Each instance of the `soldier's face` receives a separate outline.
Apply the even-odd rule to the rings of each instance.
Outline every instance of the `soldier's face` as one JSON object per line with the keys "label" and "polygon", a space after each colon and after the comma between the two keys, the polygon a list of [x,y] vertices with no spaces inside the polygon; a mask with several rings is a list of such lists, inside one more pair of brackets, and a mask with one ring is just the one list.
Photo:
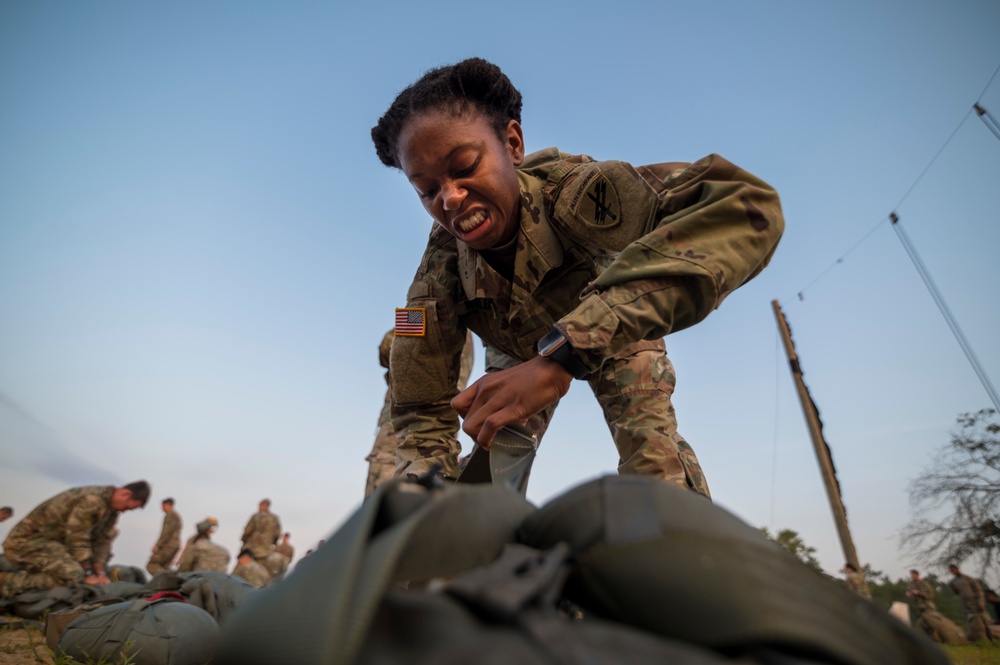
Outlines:
{"label": "soldier's face", "polygon": [[505,244],[515,236],[518,229],[520,193],[516,170],[523,160],[524,152],[522,131],[518,122],[510,120],[501,139],[486,117],[474,111],[458,116],[442,111],[431,111],[411,117],[404,126],[399,139],[399,158],[402,170],[416,190],[425,208],[438,223],[459,240],[478,250],[485,250]]}
{"label": "soldier's face", "polygon": [[124,512],[133,510],[143,506],[143,502],[132,497],[131,491],[120,488],[113,493],[110,503],[112,509],[118,512]]}

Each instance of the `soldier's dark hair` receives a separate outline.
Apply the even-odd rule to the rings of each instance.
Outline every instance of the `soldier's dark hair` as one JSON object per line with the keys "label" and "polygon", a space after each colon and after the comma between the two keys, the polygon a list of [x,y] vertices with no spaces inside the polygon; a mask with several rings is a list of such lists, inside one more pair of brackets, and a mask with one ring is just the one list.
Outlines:
{"label": "soldier's dark hair", "polygon": [[128,489],[131,493],[131,498],[140,501],[143,507],[146,505],[151,493],[150,485],[144,480],[140,480],[123,486],[123,489]]}
{"label": "soldier's dark hair", "polygon": [[857,572],[857,568],[852,564],[848,562],[849,563],[845,563],[845,568],[847,568],[851,570],[852,571]]}
{"label": "soldier's dark hair", "polygon": [[458,117],[471,112],[481,113],[490,121],[498,136],[503,139],[509,120],[521,121],[522,96],[506,75],[495,65],[481,58],[470,58],[454,64],[429,70],[422,77],[399,93],[388,109],[370,132],[380,161],[387,166],[400,168],[398,156],[398,141],[402,130],[408,120],[419,113],[431,110],[444,110]]}
{"label": "soldier's dark hair", "polygon": [[286,532],[282,535],[285,537],[290,537],[290,533],[288,532]]}
{"label": "soldier's dark hair", "polygon": [[271,500],[268,498],[263,498],[259,503],[259,505],[267,505],[269,508],[271,505]]}
{"label": "soldier's dark hair", "polygon": [[252,558],[253,558],[253,554],[252,553],[249,549],[245,548],[239,552],[237,559],[244,556],[248,556]]}
{"label": "soldier's dark hair", "polygon": [[4,507],[0,507],[0,511],[5,512],[7,512],[13,514],[13,508],[9,506],[2,506]]}
{"label": "soldier's dark hair", "polygon": [[163,499],[162,504],[168,504],[172,506],[175,504],[175,500],[171,497],[170,497]]}
{"label": "soldier's dark hair", "polygon": [[916,574],[919,575],[919,571],[915,569],[911,569],[909,572],[912,574]]}

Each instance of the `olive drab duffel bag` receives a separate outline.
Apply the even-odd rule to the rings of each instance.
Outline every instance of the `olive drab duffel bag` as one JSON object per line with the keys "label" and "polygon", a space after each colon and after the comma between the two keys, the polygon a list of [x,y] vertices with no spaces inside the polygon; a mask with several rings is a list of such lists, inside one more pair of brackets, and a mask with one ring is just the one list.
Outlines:
{"label": "olive drab duffel bag", "polygon": [[128,601],[94,609],[80,616],[67,626],[57,644],[56,656],[67,656],[79,662],[126,662],[136,665],[205,665],[210,662],[218,646],[220,629],[215,619],[199,607],[186,603],[180,594],[166,592],[150,598]]}
{"label": "olive drab duffel bag", "polygon": [[578,486],[537,510],[513,489],[492,485],[429,486],[395,480],[375,492],[329,540],[279,584],[259,592],[235,610],[223,630],[222,643],[214,663],[225,665],[333,665],[425,662],[488,665],[667,663],[695,665],[884,665],[888,664],[945,665],[948,658],[933,643],[839,583],[816,572],[750,526],[696,494],[647,476],[610,476]]}

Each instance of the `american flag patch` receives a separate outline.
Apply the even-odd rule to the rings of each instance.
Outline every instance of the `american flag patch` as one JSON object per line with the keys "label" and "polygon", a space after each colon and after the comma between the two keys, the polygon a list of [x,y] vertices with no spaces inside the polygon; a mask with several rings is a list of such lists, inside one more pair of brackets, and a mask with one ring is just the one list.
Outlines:
{"label": "american flag patch", "polygon": [[396,308],[395,313],[395,336],[425,336],[426,329],[425,324],[425,308]]}

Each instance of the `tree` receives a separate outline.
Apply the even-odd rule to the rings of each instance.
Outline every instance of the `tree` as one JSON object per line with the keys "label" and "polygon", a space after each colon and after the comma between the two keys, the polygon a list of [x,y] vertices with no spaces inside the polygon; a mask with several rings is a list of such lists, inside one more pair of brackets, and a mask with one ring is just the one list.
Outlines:
{"label": "tree", "polygon": [[766,527],[760,527],[759,530],[766,536],[787,549],[803,562],[821,573],[822,569],[818,561],[815,557],[815,548],[806,545],[802,539],[796,531],[789,529],[784,529],[778,532],[776,536],[772,536]]}
{"label": "tree", "polygon": [[[984,569],[1000,561],[1000,427],[995,409],[983,409],[975,413],[963,413],[956,420],[960,430],[952,434],[950,443],[935,455],[935,462],[910,484],[910,504],[916,516],[901,530],[901,544],[926,563],[942,566],[972,558]],[[944,514],[941,518],[933,518],[932,514]]]}

